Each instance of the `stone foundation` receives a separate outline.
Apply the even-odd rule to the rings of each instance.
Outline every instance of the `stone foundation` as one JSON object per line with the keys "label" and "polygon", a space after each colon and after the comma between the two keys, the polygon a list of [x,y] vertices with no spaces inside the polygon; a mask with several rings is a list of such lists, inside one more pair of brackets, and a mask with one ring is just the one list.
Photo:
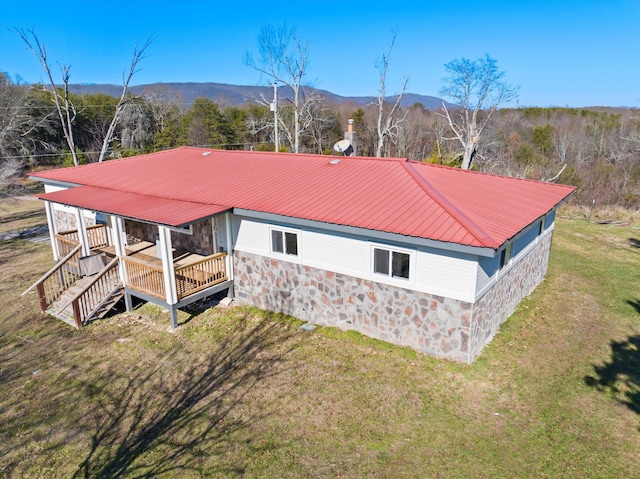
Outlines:
{"label": "stone foundation", "polygon": [[476,357],[485,345],[489,343],[501,325],[515,310],[520,301],[530,294],[543,279],[546,274],[552,241],[552,231],[540,238],[538,244],[521,259],[509,269],[487,293],[475,303],[472,325],[472,334],[473,340],[470,352],[470,362]]}
{"label": "stone foundation", "polygon": [[551,233],[513,267],[475,304],[387,285],[372,281],[242,252],[234,252],[234,285],[237,302],[287,314],[315,324],[356,330],[368,336],[415,349],[432,355],[470,363],[495,334],[500,324],[512,313],[519,302],[541,281],[545,274],[551,241]]}

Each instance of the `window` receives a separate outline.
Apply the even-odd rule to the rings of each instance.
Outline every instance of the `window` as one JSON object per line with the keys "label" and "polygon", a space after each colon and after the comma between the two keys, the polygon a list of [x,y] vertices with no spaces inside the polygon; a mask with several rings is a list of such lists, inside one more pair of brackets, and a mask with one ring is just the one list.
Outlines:
{"label": "window", "polygon": [[407,253],[378,248],[373,248],[373,269],[374,273],[381,274],[397,278],[409,279],[410,271],[410,255]]}
{"label": "window", "polygon": [[298,256],[298,237],[297,233],[272,229],[271,232],[271,239],[272,251],[275,252],[294,256]]}
{"label": "window", "polygon": [[545,217],[543,217],[540,222],[539,227],[538,235],[540,235],[544,232],[545,228]]}
{"label": "window", "polygon": [[95,217],[95,218],[96,225],[105,224],[106,226],[107,222],[107,217],[105,213],[101,212],[96,212]]}
{"label": "window", "polygon": [[181,227],[173,227],[171,226],[167,228],[173,232],[176,232],[182,234],[193,235],[193,226],[192,224],[187,226]]}
{"label": "window", "polygon": [[511,259],[511,256],[512,244],[508,244],[502,251],[501,253],[500,260],[500,269],[501,269],[507,265],[508,265]]}

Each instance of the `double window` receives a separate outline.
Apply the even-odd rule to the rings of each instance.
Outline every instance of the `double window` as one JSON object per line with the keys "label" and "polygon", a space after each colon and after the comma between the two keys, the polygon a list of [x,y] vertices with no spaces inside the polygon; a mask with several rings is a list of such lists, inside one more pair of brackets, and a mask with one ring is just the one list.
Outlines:
{"label": "double window", "polygon": [[271,231],[271,244],[272,252],[294,256],[298,256],[298,234],[293,232],[273,229]]}
{"label": "double window", "polygon": [[373,250],[373,269],[374,273],[388,276],[394,278],[409,279],[410,275],[410,254],[403,252],[375,247]]}

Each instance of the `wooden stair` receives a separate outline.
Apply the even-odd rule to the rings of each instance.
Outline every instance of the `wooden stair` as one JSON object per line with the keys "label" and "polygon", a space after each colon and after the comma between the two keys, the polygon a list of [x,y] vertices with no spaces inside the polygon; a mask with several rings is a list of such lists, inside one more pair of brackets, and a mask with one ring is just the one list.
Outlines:
{"label": "wooden stair", "polygon": [[[75,323],[72,299],[86,288],[93,281],[93,277],[88,276],[80,279],[72,286],[68,289],[53,303],[49,306],[45,312],[51,316],[63,321],[73,327],[77,327]],[[113,309],[116,305],[124,296],[124,288],[120,284],[118,288],[103,298],[94,298],[89,304],[89,310],[96,310],[90,317],[86,317],[82,319],[83,324],[90,321],[103,318],[107,313]]]}
{"label": "wooden stair", "polygon": [[77,244],[46,273],[21,294],[23,296],[35,288],[38,296],[38,303],[41,311],[59,319],[78,329],[88,322],[105,316],[118,302],[124,295],[124,288],[119,276],[119,258],[115,257],[98,272],[99,259],[94,256],[81,257],[81,245]]}

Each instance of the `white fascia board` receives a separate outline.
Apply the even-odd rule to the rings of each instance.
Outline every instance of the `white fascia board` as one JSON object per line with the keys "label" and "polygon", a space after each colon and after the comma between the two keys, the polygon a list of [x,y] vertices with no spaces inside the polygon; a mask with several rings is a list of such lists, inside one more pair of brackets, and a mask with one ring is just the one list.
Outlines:
{"label": "white fascia board", "polygon": [[39,181],[46,185],[61,187],[66,188],[71,188],[75,187],[82,186],[81,184],[71,183],[62,181],[54,180],[43,178],[36,176],[28,176],[28,178],[35,181]]}
{"label": "white fascia board", "polygon": [[234,208],[233,213],[240,216],[244,216],[263,220],[274,223],[284,223],[301,227],[312,228],[340,233],[344,233],[377,241],[387,244],[395,244],[426,247],[485,257],[495,257],[496,251],[489,247],[477,247],[403,235],[399,234],[350,226],[286,216],[270,213],[256,211],[239,208]]}

